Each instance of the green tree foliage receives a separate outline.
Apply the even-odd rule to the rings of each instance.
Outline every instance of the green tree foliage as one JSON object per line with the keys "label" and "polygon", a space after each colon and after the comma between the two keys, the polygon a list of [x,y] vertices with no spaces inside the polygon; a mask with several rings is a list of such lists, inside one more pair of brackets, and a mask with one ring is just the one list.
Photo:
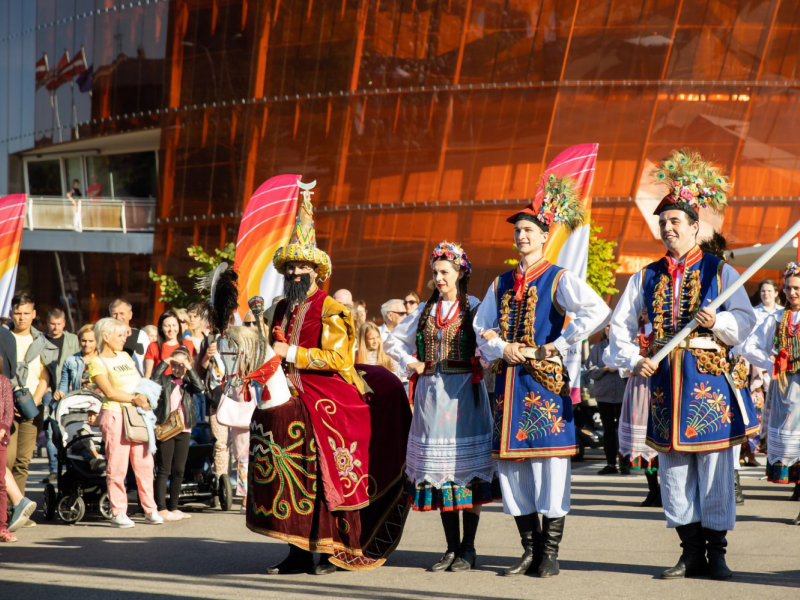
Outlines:
{"label": "green tree foliage", "polygon": [[193,302],[198,300],[202,297],[195,292],[195,283],[215,268],[223,261],[233,265],[235,252],[235,243],[229,243],[221,249],[215,249],[213,254],[208,254],[200,245],[187,247],[187,254],[197,262],[198,266],[191,268],[187,274],[192,283],[191,292],[187,294],[173,275],[159,275],[153,271],[149,270],[149,277],[159,285],[160,293],[159,301],[169,304],[174,308],[184,308]]}
{"label": "green tree foliage", "polygon": [[[602,227],[594,225],[593,220],[590,224],[590,236],[588,252],[587,275],[587,283],[601,296],[613,295],[619,291],[614,286],[616,278],[616,271],[620,266],[615,260],[614,249],[618,243],[598,237],[598,233],[602,232]],[[514,267],[519,264],[519,259],[508,259],[503,262],[509,266]],[[517,244],[513,244],[514,251],[518,251]]]}
{"label": "green tree foliage", "polygon": [[614,242],[597,236],[602,231],[602,227],[596,226],[591,221],[590,228],[590,236],[588,252],[587,275],[587,283],[602,297],[616,294],[619,290],[615,288],[616,272],[620,265],[615,260],[614,248],[618,245]]}

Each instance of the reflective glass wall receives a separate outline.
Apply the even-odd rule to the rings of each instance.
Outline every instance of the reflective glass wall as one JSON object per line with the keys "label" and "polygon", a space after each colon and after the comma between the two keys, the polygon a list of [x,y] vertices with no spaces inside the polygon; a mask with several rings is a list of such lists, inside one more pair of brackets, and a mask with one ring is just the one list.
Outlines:
{"label": "reflective glass wall", "polygon": [[162,251],[177,257],[192,240],[211,245],[236,238],[235,217],[255,188],[273,174],[293,172],[318,181],[317,240],[334,259],[333,288],[346,287],[367,300],[374,316],[380,303],[413,287],[427,295],[427,255],[442,238],[462,241],[476,265],[472,292],[480,296],[513,252],[511,229],[503,219],[532,196],[544,166],[561,150],[576,143],[600,143],[592,217],[620,247],[620,286],[629,274],[663,252],[645,218],[654,195],[647,176],[654,163],[675,147],[693,147],[729,168],[737,186],[722,228],[734,246],[773,241],[788,221],[798,218],[800,113],[798,105],[800,12],[794,4],[772,0],[647,0],[635,4],[605,0],[384,0],[302,1],[170,2],[169,111],[164,129],[162,195]]}

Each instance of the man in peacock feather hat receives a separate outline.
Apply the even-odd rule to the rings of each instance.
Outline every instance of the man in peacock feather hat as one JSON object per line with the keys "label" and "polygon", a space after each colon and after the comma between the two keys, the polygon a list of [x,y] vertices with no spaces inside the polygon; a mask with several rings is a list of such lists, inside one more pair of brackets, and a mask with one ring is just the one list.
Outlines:
{"label": "man in peacock feather hat", "polygon": [[496,363],[494,426],[492,453],[497,462],[505,512],[514,516],[524,551],[521,560],[504,571],[506,575],[532,574],[543,578],[559,574],[557,557],[570,504],[570,456],[577,454],[577,449],[567,368],[562,361],[571,347],[605,326],[610,311],[601,298],[578,276],[549,262],[542,254],[552,225],[561,225],[575,231],[584,222],[584,212],[572,178],[553,173],[546,176],[534,202],[508,219],[514,226],[514,238],[521,255],[519,266],[495,278],[479,308],[473,324],[484,360]]}
{"label": "man in peacock feather hat", "polygon": [[[656,180],[665,183],[670,189],[657,208],[661,238],[668,254],[632,276],[615,310],[610,327],[610,354],[619,370],[650,378],[651,399],[646,444],[658,451],[662,499],[668,527],[677,529],[683,550],[677,565],[661,573],[663,580],[707,575],[720,580],[733,576],[725,563],[726,534],[735,524],[734,462],[733,449],[758,429],[758,421],[745,381],[735,377],[728,359],[729,349],[743,342],[757,321],[744,288],[740,288],[716,312],[704,307],[737,280],[738,273],[720,257],[702,252],[696,241],[699,225],[698,211],[705,209],[721,214],[726,206],[730,183],[719,169],[692,151],[673,151],[655,173]],[[657,366],[650,358],[694,318],[700,326]],[[635,340],[638,332],[637,317],[646,309],[656,338],[643,356]]]}
{"label": "man in peacock feather hat", "polygon": [[[266,383],[273,368],[283,368],[292,393],[282,404],[266,397],[261,409],[255,411],[251,425],[249,486],[246,512],[248,529],[289,543],[289,556],[267,571],[271,574],[289,574],[313,571],[318,574],[332,573],[339,567],[350,570],[369,569],[382,565],[399,541],[408,511],[404,489],[405,456],[411,415],[405,388],[395,376],[381,366],[354,365],[355,333],[351,311],[319,288],[331,273],[331,258],[316,245],[311,198],[313,185],[298,182],[303,194],[291,239],[274,254],[275,269],[284,275],[285,298],[263,313],[270,344],[280,360],[271,360],[247,378]],[[315,567],[313,551],[323,554]]]}

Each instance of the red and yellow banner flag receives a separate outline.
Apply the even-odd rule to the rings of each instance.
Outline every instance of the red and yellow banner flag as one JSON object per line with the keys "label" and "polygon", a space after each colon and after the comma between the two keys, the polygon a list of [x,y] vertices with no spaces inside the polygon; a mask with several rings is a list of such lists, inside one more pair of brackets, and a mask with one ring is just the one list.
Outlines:
{"label": "red and yellow banner flag", "polygon": [[9,316],[11,308],[11,302],[15,292],[21,242],[23,231],[27,198],[25,194],[16,194],[0,198],[0,316]]}
{"label": "red and yellow banner flag", "polygon": [[273,298],[283,293],[283,277],[274,268],[272,262],[275,252],[290,236],[297,212],[298,186],[299,175],[282,175],[271,178],[261,185],[252,196],[247,205],[240,225],[235,256],[235,267],[239,275],[239,316],[243,318],[248,309],[247,300],[255,295],[263,297],[266,308],[271,305]]}
{"label": "red and yellow banner flag", "polygon": [[[545,171],[544,176],[554,173],[558,176],[571,176],[576,183],[576,189],[580,191],[586,217],[584,225],[571,233],[563,225],[552,229],[545,251],[545,258],[550,262],[571,271],[585,281],[587,272],[592,196],[592,187],[599,144],[582,144],[568,148],[556,156]],[[581,358],[580,345],[571,347],[565,361],[570,377],[571,395],[573,403],[580,402],[580,374]],[[538,187],[537,198],[544,193],[542,187]]]}

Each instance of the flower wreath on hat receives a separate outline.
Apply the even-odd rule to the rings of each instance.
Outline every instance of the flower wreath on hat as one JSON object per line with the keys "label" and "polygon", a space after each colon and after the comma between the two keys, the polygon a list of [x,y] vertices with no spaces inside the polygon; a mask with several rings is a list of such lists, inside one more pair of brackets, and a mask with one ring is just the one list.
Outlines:
{"label": "flower wreath on hat", "polygon": [[800,277],[800,264],[793,262],[789,262],[783,274],[783,278],[786,279],[790,277]]}
{"label": "flower wreath on hat", "polygon": [[436,246],[431,255],[430,264],[432,269],[435,262],[439,260],[445,260],[449,261],[455,265],[466,274],[470,274],[472,270],[472,266],[465,251],[457,244],[445,241],[443,241]]}

